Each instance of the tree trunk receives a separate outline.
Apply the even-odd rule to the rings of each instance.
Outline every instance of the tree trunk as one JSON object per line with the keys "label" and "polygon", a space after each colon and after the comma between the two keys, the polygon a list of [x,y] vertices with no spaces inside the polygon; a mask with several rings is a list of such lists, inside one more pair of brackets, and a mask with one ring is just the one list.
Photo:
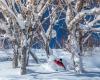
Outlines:
{"label": "tree trunk", "polygon": [[30,51],[30,55],[32,56],[36,63],[39,63],[39,61],[36,55]]}
{"label": "tree trunk", "polygon": [[13,68],[17,68],[18,66],[18,52],[14,52],[13,57],[13,62],[12,60],[13,64]]}
{"label": "tree trunk", "polygon": [[[69,36],[70,40],[69,38],[70,42],[68,43],[71,45],[70,48],[72,50],[70,50],[72,54],[72,61],[73,67],[76,72],[82,72],[83,70],[82,57],[82,52],[80,51],[82,51],[80,43],[80,41],[77,41],[77,39],[74,34],[70,35]],[[70,38],[70,36],[71,36],[71,37]],[[78,38],[79,40],[79,37]]]}
{"label": "tree trunk", "polygon": [[82,59],[83,61],[82,56],[81,54],[79,57],[79,70],[80,68],[79,72],[82,73],[84,70],[83,66],[83,62]]}
{"label": "tree trunk", "polygon": [[79,58],[79,62],[80,72],[83,72],[84,71],[83,67],[83,63],[82,59],[83,61],[82,57],[83,53],[82,55],[83,51],[82,40],[82,33],[83,32],[79,31],[79,48],[80,46],[79,50],[80,48]]}
{"label": "tree trunk", "polygon": [[45,47],[46,53],[47,53],[47,57],[51,56],[50,55],[49,43],[47,40]]}
{"label": "tree trunk", "polygon": [[21,59],[21,75],[26,74],[26,54],[27,48],[25,46],[22,48]]}
{"label": "tree trunk", "polygon": [[27,67],[29,63],[29,49],[27,52],[26,64]]}
{"label": "tree trunk", "polygon": [[13,49],[14,49],[13,59],[12,64],[13,68],[17,68],[18,66],[18,50],[17,45],[14,45]]}

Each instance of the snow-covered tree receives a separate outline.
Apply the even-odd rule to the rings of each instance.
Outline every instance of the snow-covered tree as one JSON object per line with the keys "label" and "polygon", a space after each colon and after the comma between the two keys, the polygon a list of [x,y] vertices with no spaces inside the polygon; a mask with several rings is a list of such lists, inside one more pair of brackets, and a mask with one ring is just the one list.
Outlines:
{"label": "snow-covered tree", "polygon": [[[67,29],[69,33],[68,38],[66,42],[66,46],[67,50],[69,50],[72,55],[72,59],[74,68],[76,71],[83,71],[82,58],[82,49],[83,45],[91,35],[91,31],[92,32],[100,31],[100,29],[99,28],[95,28],[92,26],[95,26],[97,21],[100,20],[100,0],[0,0],[0,8],[6,20],[7,24],[6,29],[9,34],[8,34],[12,41],[13,45],[14,53],[13,62],[13,66],[15,69],[18,65],[18,61],[20,61],[21,65],[20,66],[21,70],[21,74],[25,74],[26,72],[26,67],[28,62],[29,54],[34,58],[37,63],[39,62],[39,61],[36,55],[31,52],[31,48],[34,42],[40,40],[44,46],[44,48],[47,54],[48,57],[48,59],[51,54],[52,56],[52,51],[50,47],[49,46],[51,38],[53,38],[56,36],[56,32],[57,31],[53,30],[54,25],[59,21],[60,21],[59,17],[57,14],[58,12],[66,14],[65,18],[66,20]],[[46,32],[45,29],[43,27],[43,23],[48,20],[49,18],[49,23],[48,21],[49,27],[48,25]],[[91,20],[87,20],[87,18],[85,18],[89,15],[93,15],[95,17]],[[47,17],[43,18],[43,15],[47,10],[49,15]],[[87,37],[83,38],[85,33],[89,33],[89,35]],[[20,57],[20,60],[17,59]]]}
{"label": "snow-covered tree", "polygon": [[[83,70],[82,58],[82,54],[83,44],[85,44],[87,40],[91,35],[92,32],[100,31],[100,28],[94,28],[95,25],[96,27],[96,22],[100,20],[100,0],[65,0],[65,2],[67,5],[66,19],[66,23],[68,28],[69,33],[67,42],[66,47],[72,54],[72,58],[74,67],[76,71],[78,71],[82,72]],[[90,14],[91,17],[93,14],[94,18],[91,20],[92,19],[87,19],[87,18]],[[83,37],[85,36],[85,33],[89,33],[87,37]]]}
{"label": "snow-covered tree", "polygon": [[[49,46],[50,40],[52,36],[52,32],[54,23],[56,19],[56,11],[58,8],[58,6],[53,6],[49,12],[49,16],[45,18],[45,20],[43,21],[41,22],[42,17],[44,13],[47,8],[49,9],[51,4],[52,4],[52,0],[0,0],[0,8],[6,20],[7,24],[5,27],[6,27],[6,30],[10,33],[8,34],[12,41],[14,51],[13,62],[13,66],[15,69],[18,65],[19,60],[20,62],[21,74],[25,74],[26,72],[26,68],[28,61],[29,55],[30,53],[33,58],[34,58],[37,63],[39,62],[37,56],[31,52],[31,48],[34,41],[34,40],[38,39],[42,39],[43,45],[44,43],[44,48],[46,52],[48,57],[52,54],[52,52]],[[50,19],[50,24],[47,30],[48,31],[45,31],[42,25],[43,22],[46,22],[44,21],[48,19],[49,17]]]}

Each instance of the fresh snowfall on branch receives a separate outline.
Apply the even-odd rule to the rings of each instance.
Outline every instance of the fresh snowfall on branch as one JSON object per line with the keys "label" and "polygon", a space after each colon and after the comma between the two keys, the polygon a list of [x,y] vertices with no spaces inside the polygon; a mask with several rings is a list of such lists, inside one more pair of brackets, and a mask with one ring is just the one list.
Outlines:
{"label": "fresh snowfall on branch", "polygon": [[[0,72],[1,70],[0,76],[0,80],[18,80],[31,80],[74,80],[81,80],[75,75],[82,76],[82,79],[87,80],[88,75],[90,80],[93,78],[89,76],[96,76],[99,80],[100,74],[100,63],[99,59],[100,53],[100,0],[0,0]],[[4,72],[8,70],[8,73]],[[26,77],[21,76],[19,75],[23,75]],[[17,72],[21,74],[17,74],[17,73]],[[5,69],[2,68],[5,67]],[[11,76],[10,74],[11,71]]]}

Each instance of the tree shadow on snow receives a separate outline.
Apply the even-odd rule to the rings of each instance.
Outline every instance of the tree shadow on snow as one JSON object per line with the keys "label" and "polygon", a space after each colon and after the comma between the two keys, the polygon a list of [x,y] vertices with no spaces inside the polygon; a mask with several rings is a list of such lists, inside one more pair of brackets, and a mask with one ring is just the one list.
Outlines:
{"label": "tree shadow on snow", "polygon": [[72,76],[83,77],[100,77],[100,72],[90,71],[84,71],[83,73],[79,74],[78,74],[71,72],[61,71],[57,72],[59,71],[55,72],[37,72],[33,70],[29,69],[27,69],[27,74],[30,74],[30,76],[34,76],[42,74],[60,74],[58,73],[63,74],[68,74],[68,76]]}
{"label": "tree shadow on snow", "polygon": [[[94,71],[90,71],[89,73],[88,71],[84,71],[83,73],[80,74],[75,74],[75,75],[73,75],[73,76],[78,76],[78,77],[100,77],[100,72],[94,72]],[[72,75],[71,76],[72,76]]]}

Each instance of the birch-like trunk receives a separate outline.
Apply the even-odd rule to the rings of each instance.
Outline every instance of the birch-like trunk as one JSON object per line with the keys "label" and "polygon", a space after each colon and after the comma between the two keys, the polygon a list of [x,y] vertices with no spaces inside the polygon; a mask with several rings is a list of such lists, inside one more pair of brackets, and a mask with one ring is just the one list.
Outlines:
{"label": "birch-like trunk", "polygon": [[12,66],[13,64],[13,68],[17,68],[18,66],[18,51],[14,49],[13,59],[12,63],[13,61]]}
{"label": "birch-like trunk", "polygon": [[21,75],[26,74],[26,63],[27,65],[26,60],[26,53],[27,49],[24,45],[24,47],[22,47],[21,60]]}

